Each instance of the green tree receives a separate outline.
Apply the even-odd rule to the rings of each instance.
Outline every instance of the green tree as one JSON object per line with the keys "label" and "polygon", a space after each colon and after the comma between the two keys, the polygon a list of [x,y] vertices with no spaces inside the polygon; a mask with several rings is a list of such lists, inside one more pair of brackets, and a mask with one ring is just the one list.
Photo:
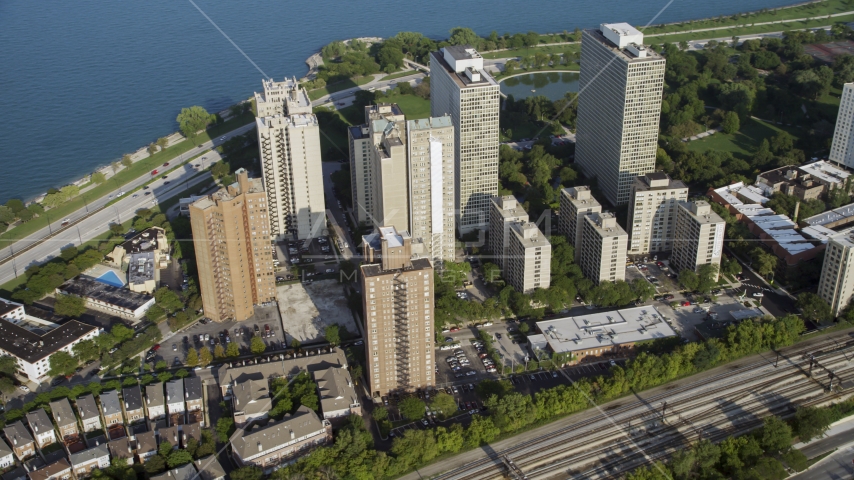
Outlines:
{"label": "green tree", "polygon": [[229,417],[222,417],[218,419],[215,429],[219,442],[226,443],[234,432],[235,431],[233,418]]}
{"label": "green tree", "polygon": [[822,436],[827,430],[833,419],[830,409],[826,408],[808,407],[799,407],[796,413],[794,423],[793,433],[798,437],[800,441],[805,443],[815,438]]}
{"label": "green tree", "polygon": [[210,350],[207,346],[203,346],[199,351],[199,366],[204,367],[208,365],[213,361],[213,357]]}
{"label": "green tree", "polygon": [[50,368],[48,372],[49,376],[59,376],[57,375],[69,376],[73,375],[78,365],[78,361],[68,353],[63,351],[58,351],[51,355],[49,359]]}
{"label": "green tree", "polygon": [[773,454],[787,450],[791,447],[792,439],[792,433],[790,427],[781,419],[775,416],[765,417],[761,431],[758,435],[758,439],[760,444],[765,451]]}
{"label": "green tree", "polygon": [[162,441],[158,446],[158,455],[159,455],[167,459],[173,451],[173,445],[168,441]]}
{"label": "green tree", "polygon": [[79,342],[72,347],[72,352],[79,362],[83,362],[83,363],[98,359],[100,355],[100,350],[93,340],[85,340]]}
{"label": "green tree", "polygon": [[372,416],[377,422],[381,422],[388,419],[388,411],[386,407],[381,406],[374,409],[372,413]]}
{"label": "green tree", "polygon": [[175,372],[175,377],[182,379],[183,379],[189,376],[189,372],[185,369],[180,369]]}
{"label": "green tree", "polygon": [[121,161],[120,161],[123,166],[127,168],[131,167],[133,163],[131,154],[124,154],[122,157]]}
{"label": "green tree", "polygon": [[208,113],[202,106],[193,106],[188,108],[183,108],[176,118],[180,129],[183,135],[195,143],[195,139],[198,135],[200,131],[204,130],[209,124],[215,122],[215,115]]}
{"label": "green tree", "polygon": [[15,392],[16,388],[15,384],[11,379],[3,376],[0,380],[0,392],[4,395],[10,395]]}
{"label": "green tree", "polygon": [[826,322],[832,319],[831,309],[827,302],[819,296],[810,292],[805,292],[798,295],[796,306],[801,310],[804,319],[816,322]]}
{"label": "green tree", "polygon": [[215,346],[213,354],[215,359],[221,359],[225,357],[226,356],[224,347],[220,344],[215,345]]}
{"label": "green tree", "polygon": [[102,184],[106,181],[106,177],[104,173],[100,172],[96,172],[91,175],[91,181],[95,183],[96,184]]}
{"label": "green tree", "polygon": [[689,269],[685,269],[678,273],[678,279],[680,284],[686,289],[690,291],[697,291],[699,283],[699,278],[697,274],[694,270]]}
{"label": "green tree", "polygon": [[117,324],[111,328],[110,333],[117,343],[122,343],[129,340],[133,338],[134,334],[133,330],[123,325]]}
{"label": "green tree", "polygon": [[146,459],[144,464],[144,468],[146,472],[153,476],[162,472],[166,469],[166,460],[161,455],[155,455]]}
{"label": "green tree", "polygon": [[156,142],[156,145],[162,150],[164,150],[168,145],[168,138],[164,137],[160,137]]}
{"label": "green tree", "polygon": [[188,451],[179,449],[172,452],[167,459],[167,464],[170,469],[191,463],[193,460],[192,454]]}
{"label": "green tree", "polygon": [[243,467],[232,471],[229,475],[232,480],[261,480],[264,478],[264,474],[263,470],[257,467]]}
{"label": "green tree", "polygon": [[336,345],[340,344],[341,338],[340,340],[339,326],[338,324],[334,324],[326,327],[324,332],[324,336],[327,342],[332,345]]}
{"label": "green tree", "polygon": [[500,398],[496,396],[489,398],[485,403],[492,413],[492,417],[496,427],[504,432],[508,432],[517,430],[532,423],[536,418],[536,406],[533,404],[531,396],[515,392]]}
{"label": "green tree", "polygon": [[495,426],[491,418],[478,415],[474,415],[470,424],[465,433],[466,445],[472,448],[491,442],[499,435],[500,429]]}
{"label": "green tree", "polygon": [[457,406],[456,401],[453,396],[443,392],[439,392],[436,396],[432,398],[430,406],[432,410],[440,412],[443,417],[448,417],[454,414],[457,410]]}
{"label": "green tree", "polygon": [[18,369],[17,360],[13,357],[9,355],[2,355],[0,358],[0,372],[10,377],[14,376]]}
{"label": "green tree", "polygon": [[408,397],[400,402],[398,406],[400,413],[410,420],[416,420],[424,416],[426,412],[424,402],[418,398],[412,397]]}
{"label": "green tree", "polygon": [[199,354],[195,348],[189,347],[186,359],[186,364],[191,367],[196,367],[199,363]]}
{"label": "green tree", "polygon": [[723,133],[730,134],[736,133],[740,128],[740,123],[738,115],[734,112],[730,111],[725,113],[723,117],[721,122],[721,126]]}
{"label": "green tree", "polygon": [[240,355],[240,350],[238,344],[235,342],[230,342],[225,352],[228,357],[236,357]]}
{"label": "green tree", "polygon": [[756,247],[751,253],[753,264],[759,274],[765,277],[767,277],[775,272],[777,265],[777,256],[767,252],[760,247]]}
{"label": "green tree", "polygon": [[83,298],[71,295],[66,295],[57,295],[54,307],[55,313],[62,316],[66,316],[74,318],[79,318],[86,310],[85,301]]}
{"label": "green tree", "polygon": [[254,336],[251,340],[250,345],[250,351],[254,354],[258,355],[262,353],[267,349],[266,345],[262,339],[258,336]]}

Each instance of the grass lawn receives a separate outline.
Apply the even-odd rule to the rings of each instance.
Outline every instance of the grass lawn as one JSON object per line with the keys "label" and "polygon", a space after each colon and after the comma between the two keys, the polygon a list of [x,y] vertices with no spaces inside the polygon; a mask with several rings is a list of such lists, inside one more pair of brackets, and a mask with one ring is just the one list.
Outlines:
{"label": "grass lawn", "polygon": [[314,101],[326,95],[368,83],[374,79],[374,76],[370,75],[353,79],[348,79],[344,81],[334,83],[323,88],[310,91],[308,93],[310,100]]}
{"label": "grass lawn", "polygon": [[580,51],[580,44],[568,44],[566,45],[544,46],[512,49],[501,51],[488,53],[481,55],[485,58],[491,59],[517,57],[531,56],[537,53],[554,54],[576,53]]}
{"label": "grass lawn", "polygon": [[747,25],[757,23],[778,21],[790,19],[813,17],[822,15],[835,14],[854,10],[853,6],[842,0],[824,0],[824,1],[802,6],[786,7],[780,10],[765,12],[754,12],[743,14],[737,14],[737,19],[733,19],[733,14],[720,19],[707,19],[668,25],[654,26],[647,28],[644,33],[648,35],[663,33],[728,26]]}
{"label": "grass lawn", "polygon": [[397,103],[405,115],[407,120],[426,118],[430,116],[430,101],[414,95],[395,95],[383,100]]}
{"label": "grass lawn", "polygon": [[82,195],[58,207],[48,210],[46,215],[41,216],[7,231],[0,236],[0,248],[4,248],[20,239],[25,238],[38,230],[47,226],[48,216],[54,222],[85,206],[87,202],[91,202],[144,175],[150,175],[151,170],[176,157],[195,148],[197,144],[203,143],[247,124],[254,122],[254,116],[250,111],[220,124],[212,127],[197,137],[195,143],[185,140],[142,160],[136,162],[129,168],[123,169],[104,183],[86,192]]}
{"label": "grass lawn", "polygon": [[406,71],[397,72],[383,77],[379,80],[389,80],[403,77],[411,75],[418,73],[420,73],[420,71],[416,70],[404,70]]}
{"label": "grass lawn", "polygon": [[801,133],[797,129],[789,128],[784,128],[761,121],[751,119],[741,127],[740,131],[734,134],[725,134],[720,132],[705,138],[689,142],[687,146],[689,150],[703,152],[710,150],[730,152],[737,157],[748,161],[764,139],[772,137],[782,131],[786,131],[797,139]]}
{"label": "grass lawn", "polygon": [[533,121],[529,121],[521,124],[515,125],[511,129],[511,136],[506,135],[505,130],[501,130],[499,141],[504,142],[518,140],[522,138],[531,138],[538,134],[550,134],[551,129],[545,122]]}
{"label": "grass lawn", "polygon": [[676,35],[658,36],[647,34],[645,38],[649,39],[649,43],[656,44],[662,42],[677,43],[683,41],[688,41],[715,38],[726,38],[734,36],[745,36],[753,34],[792,30],[800,30],[828,26],[837,23],[844,23],[854,21],[854,14],[827,19],[827,18],[805,21],[796,21],[773,24],[742,27],[735,27],[726,29],[710,31],[679,34]]}

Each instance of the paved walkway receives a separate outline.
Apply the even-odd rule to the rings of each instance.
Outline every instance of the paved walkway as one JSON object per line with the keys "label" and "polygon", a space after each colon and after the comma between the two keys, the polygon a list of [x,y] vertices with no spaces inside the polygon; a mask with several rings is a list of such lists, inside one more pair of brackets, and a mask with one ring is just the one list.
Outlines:
{"label": "paved walkway", "polygon": [[681,142],[687,142],[696,140],[707,137],[721,131],[720,127],[714,129],[710,129],[699,134],[688,137],[683,137]]}
{"label": "paved walkway", "polygon": [[646,34],[645,37],[653,37],[694,33],[703,32],[725,30],[735,28],[750,28],[765,25],[779,24],[792,22],[816,20],[826,19],[854,14],[854,10],[841,13],[798,18],[766,22],[752,23],[747,23],[743,24],[718,27],[714,27],[699,29],[693,29],[685,31],[671,32],[652,34]]}

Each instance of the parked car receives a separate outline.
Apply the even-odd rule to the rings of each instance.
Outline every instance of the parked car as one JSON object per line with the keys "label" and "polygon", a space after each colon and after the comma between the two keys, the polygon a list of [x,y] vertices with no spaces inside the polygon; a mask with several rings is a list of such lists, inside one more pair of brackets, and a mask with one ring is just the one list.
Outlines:
{"label": "parked car", "polygon": [[751,296],[759,298],[764,297],[764,294],[761,292],[756,292]]}

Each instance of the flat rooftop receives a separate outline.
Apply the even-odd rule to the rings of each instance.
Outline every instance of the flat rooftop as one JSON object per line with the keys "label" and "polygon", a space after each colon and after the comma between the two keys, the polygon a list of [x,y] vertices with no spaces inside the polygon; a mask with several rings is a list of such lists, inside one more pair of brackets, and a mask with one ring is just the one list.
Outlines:
{"label": "flat rooftop", "polygon": [[0,349],[29,363],[34,363],[46,357],[72,343],[78,339],[98,329],[98,327],[85,324],[75,320],[71,320],[41,335],[4,319],[0,319]]}
{"label": "flat rooftop", "polygon": [[[658,53],[650,49],[646,49],[646,57],[638,57],[628,51],[627,48],[621,48],[605,37],[599,29],[587,29],[583,32],[606,48],[610,50],[620,58],[630,63],[641,62],[646,62],[661,61],[664,59]],[[626,24],[628,27],[634,29],[630,25]],[[623,25],[621,24],[611,24],[614,25]]]}
{"label": "flat rooftop", "polygon": [[57,290],[64,293],[87,298],[132,311],[135,311],[151,301],[152,297],[150,295],[133,292],[127,289],[114,287],[86,277],[79,276],[71,279],[62,284]]}
{"label": "flat rooftop", "polygon": [[[481,81],[477,82],[471,82],[467,76],[462,72],[456,72],[444,59],[440,51],[431,52],[431,61],[430,59],[431,68],[443,68],[459,88],[474,88],[491,87],[499,88],[499,84],[495,81],[491,75],[484,70],[480,70]],[[453,51],[450,52],[453,56]]]}
{"label": "flat rooftop", "polygon": [[403,269],[393,269],[383,270],[381,264],[377,264],[363,265],[361,268],[363,273],[366,277],[377,276],[390,273],[390,272],[413,271],[432,269],[432,266],[430,262],[427,258],[416,258],[411,260],[411,267]]}
{"label": "flat rooftop", "polygon": [[407,127],[412,130],[427,130],[435,128],[449,127],[453,126],[450,116],[444,116],[440,117],[432,117],[428,118],[411,120],[407,121]]}
{"label": "flat rooftop", "polygon": [[642,306],[632,308],[572,317],[565,317],[536,323],[537,327],[544,336],[549,346],[555,353],[572,352],[601,347],[606,347],[675,336],[676,332],[670,327],[654,306]]}

